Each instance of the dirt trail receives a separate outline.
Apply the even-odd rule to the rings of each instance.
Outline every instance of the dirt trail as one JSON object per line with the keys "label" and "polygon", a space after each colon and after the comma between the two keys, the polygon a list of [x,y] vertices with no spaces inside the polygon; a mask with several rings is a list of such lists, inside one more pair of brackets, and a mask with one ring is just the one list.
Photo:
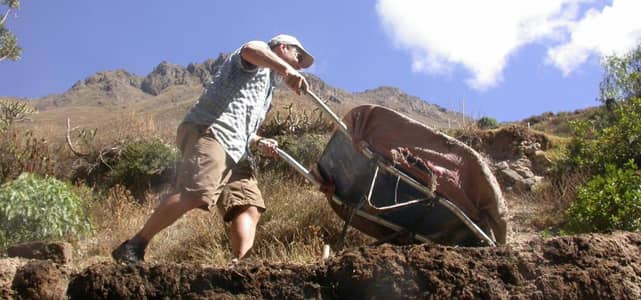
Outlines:
{"label": "dirt trail", "polygon": [[71,299],[113,299],[168,298],[175,299],[238,298],[298,299],[307,298],[342,299],[377,298],[382,299],[419,298],[524,299],[641,299],[641,234],[620,232],[609,235],[586,235],[534,240],[513,246],[493,248],[457,248],[429,245],[363,247],[342,252],[322,264],[302,266],[261,263],[241,265],[231,269],[226,269],[180,264],[172,264],[123,266],[110,263],[97,264],[71,276],[67,293]]}

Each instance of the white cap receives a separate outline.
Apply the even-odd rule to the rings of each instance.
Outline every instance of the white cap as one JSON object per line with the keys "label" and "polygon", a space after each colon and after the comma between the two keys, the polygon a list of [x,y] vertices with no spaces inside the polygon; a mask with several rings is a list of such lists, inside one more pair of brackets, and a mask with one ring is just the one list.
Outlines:
{"label": "white cap", "polygon": [[300,63],[301,68],[307,68],[312,65],[314,61],[314,57],[303,47],[299,40],[292,36],[284,34],[280,34],[272,38],[268,43],[269,46],[272,47],[279,44],[291,45],[295,46],[300,50],[302,55],[302,59]]}

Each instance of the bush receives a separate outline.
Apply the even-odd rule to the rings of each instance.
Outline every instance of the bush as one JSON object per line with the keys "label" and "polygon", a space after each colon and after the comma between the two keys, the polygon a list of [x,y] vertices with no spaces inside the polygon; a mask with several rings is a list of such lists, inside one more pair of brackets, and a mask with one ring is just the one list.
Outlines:
{"label": "bush", "polygon": [[593,174],[602,174],[605,170],[605,166],[610,164],[622,168],[630,160],[641,161],[641,121],[641,98],[635,98],[620,102],[610,111],[603,111],[588,120],[581,120],[571,123],[576,135],[568,146],[568,158],[562,163],[563,171],[586,171]]}
{"label": "bush", "polygon": [[0,132],[0,184],[14,179],[24,172],[34,173],[42,175],[55,175],[55,168],[56,160],[54,157],[53,152],[46,140],[34,137],[32,132],[19,132],[16,130],[11,129]]}
{"label": "bush", "polygon": [[607,57],[603,60],[604,73],[604,77],[600,84],[600,98],[606,105],[610,101],[618,101],[624,99],[637,98],[641,97],[641,45],[638,45],[635,49],[623,55],[619,56],[614,55]]}
{"label": "bush", "polygon": [[604,174],[596,176],[578,189],[576,200],[567,211],[568,219],[568,230],[575,233],[588,232],[604,232],[616,230],[636,231],[641,229],[641,177],[636,174],[637,167],[632,160],[621,169],[613,165],[608,165]]}
{"label": "bush", "polygon": [[173,174],[176,157],[176,152],[173,147],[169,146],[158,140],[150,141],[137,141],[126,145],[123,150],[120,156],[115,162],[110,177],[111,184],[110,187],[120,184],[124,186],[131,192],[134,197],[140,201],[144,200],[145,193],[151,189],[165,183],[171,182]]}
{"label": "bush", "polygon": [[[279,148],[283,150],[289,154],[303,166],[309,169],[320,157],[329,139],[329,136],[320,134],[303,134],[301,135],[285,135],[276,137],[279,143]],[[296,171],[283,160],[277,160],[265,159],[259,158],[259,170],[263,171],[270,169],[290,175],[294,174],[294,178],[301,178]]]}
{"label": "bush", "polygon": [[495,128],[499,125],[498,124],[497,120],[491,117],[484,116],[477,121],[477,126],[482,129],[490,129]]}
{"label": "bush", "polygon": [[81,200],[72,190],[72,186],[56,179],[51,177],[42,177],[28,173],[24,173],[16,179],[0,186],[0,248],[4,249],[11,244],[22,242],[58,238],[91,232],[92,226],[85,211]]}
{"label": "bush", "polygon": [[11,127],[15,123],[23,120],[27,118],[27,116],[36,111],[25,101],[19,101],[4,99],[0,98],[0,131],[4,131]]}
{"label": "bush", "polygon": [[157,139],[131,141],[93,151],[88,155],[76,159],[73,164],[72,181],[84,183],[95,188],[100,192],[104,192],[118,185],[124,186],[141,204],[145,199],[145,194],[149,191],[156,191],[166,186],[165,183],[171,183],[175,168],[176,152],[174,148]]}

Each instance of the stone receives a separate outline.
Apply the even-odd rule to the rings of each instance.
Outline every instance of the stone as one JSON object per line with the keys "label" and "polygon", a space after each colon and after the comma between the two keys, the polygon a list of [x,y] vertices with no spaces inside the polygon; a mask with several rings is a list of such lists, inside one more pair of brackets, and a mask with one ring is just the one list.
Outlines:
{"label": "stone", "polygon": [[531,177],[524,178],[520,173],[513,169],[507,168],[499,171],[497,175],[498,179],[502,186],[505,191],[511,190],[513,189],[517,191],[531,191],[534,185],[535,185],[539,182],[541,177],[537,177],[533,175],[533,173]]}
{"label": "stone", "polygon": [[28,243],[18,244],[8,248],[7,253],[8,257],[18,257],[43,260],[51,260],[60,264],[69,264],[72,260],[72,246],[66,242],[53,242],[49,243],[45,242],[30,242]]}
{"label": "stone", "polygon": [[522,177],[526,179],[533,178],[535,175],[530,169],[524,166],[515,166],[514,168],[514,172],[515,171]]}
{"label": "stone", "polygon": [[510,168],[509,167],[508,163],[506,161],[502,161],[495,164],[495,165],[498,170],[502,170]]}
{"label": "stone", "polygon": [[552,167],[552,162],[546,155],[544,151],[539,150],[533,155],[531,159],[532,163],[532,170],[537,174],[548,174]]}
{"label": "stone", "polygon": [[5,259],[0,259],[0,299],[14,299],[16,295],[12,288],[12,283],[16,274],[17,270],[29,262],[25,259],[15,258],[7,258]]}
{"label": "stone", "polygon": [[515,171],[509,168],[505,169],[500,170],[499,174],[504,183],[505,182],[507,186],[511,186],[523,180],[523,178]]}
{"label": "stone", "polygon": [[30,262],[18,269],[14,277],[12,288],[21,299],[67,299],[66,293],[69,282],[69,270],[49,260],[38,260]]}
{"label": "stone", "polygon": [[201,81],[200,79],[193,75],[186,69],[178,65],[163,61],[142,81],[141,88],[144,92],[153,95],[159,95],[164,90],[171,86],[178,85],[183,85],[194,84]]}

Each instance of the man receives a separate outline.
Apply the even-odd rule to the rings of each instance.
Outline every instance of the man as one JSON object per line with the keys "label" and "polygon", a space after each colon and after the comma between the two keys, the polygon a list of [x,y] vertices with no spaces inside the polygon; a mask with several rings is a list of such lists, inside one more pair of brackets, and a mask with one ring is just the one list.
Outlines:
{"label": "man", "polygon": [[112,257],[119,262],[134,263],[144,260],[144,251],[150,240],[159,232],[173,223],[188,211],[197,208],[208,209],[215,204],[226,222],[231,222],[230,231],[232,253],[235,261],[244,257],[253,245],[257,224],[265,206],[252,169],[252,148],[261,155],[270,158],[277,158],[277,141],[255,135],[270,106],[276,76],[280,76],[288,86],[299,95],[308,91],[308,83],[297,70],[309,67],[314,59],[294,36],[277,35],[268,42],[250,41],[228,56],[194,106],[185,117],[177,132],[176,142],[182,154],[182,161],[178,166],[174,193],[170,194],[160,203],[141,230],[132,238],[124,242],[112,252]]}

